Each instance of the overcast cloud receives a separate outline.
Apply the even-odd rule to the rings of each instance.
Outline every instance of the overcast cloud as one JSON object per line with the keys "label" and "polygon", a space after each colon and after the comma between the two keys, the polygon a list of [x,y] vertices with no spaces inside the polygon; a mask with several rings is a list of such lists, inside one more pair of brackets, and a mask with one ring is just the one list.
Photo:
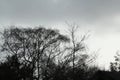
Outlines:
{"label": "overcast cloud", "polygon": [[[102,24],[106,25],[112,22],[112,23],[117,25],[118,24],[113,22],[112,18],[119,16],[120,19],[120,4],[119,6],[120,0],[0,0],[0,20],[1,24],[6,22],[11,23],[18,23],[23,24],[21,23],[28,24],[40,24],[44,23],[46,24],[51,22],[55,23],[59,22],[63,22],[67,20],[69,20],[78,21],[82,23],[95,24]],[[109,22],[108,20],[109,18]]]}

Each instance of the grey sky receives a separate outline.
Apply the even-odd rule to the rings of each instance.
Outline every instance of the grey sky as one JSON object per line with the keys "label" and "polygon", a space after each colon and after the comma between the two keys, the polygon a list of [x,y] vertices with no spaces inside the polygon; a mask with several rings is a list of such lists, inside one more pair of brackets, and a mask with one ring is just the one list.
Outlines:
{"label": "grey sky", "polygon": [[119,6],[120,0],[0,0],[0,22],[6,22],[6,21],[10,23],[18,23],[23,24],[21,23],[28,24],[37,24],[46,23],[44,24],[51,22],[63,22],[67,20],[71,20],[78,21],[78,20],[83,23],[87,23],[92,24],[100,22],[108,17],[112,17],[117,14],[120,13],[120,4]]}
{"label": "grey sky", "polygon": [[[6,25],[45,25],[50,26],[48,25],[53,25],[62,29],[65,25],[64,26],[65,21],[70,21],[75,22],[81,26],[82,30],[92,30],[94,34],[93,35],[92,39],[89,42],[91,45],[92,50],[99,48],[103,48],[102,52],[104,56],[103,55],[104,59],[101,58],[104,63],[105,58],[112,57],[107,55],[110,54],[115,53],[116,49],[119,49],[120,47],[120,41],[119,43],[120,38],[119,33],[120,35],[120,0],[0,0],[0,24],[1,28]],[[105,62],[108,63],[111,59]],[[104,45],[100,45],[103,43],[104,43]],[[113,45],[112,46],[112,47],[109,46]],[[109,50],[110,48],[111,50],[111,51]],[[113,53],[108,53],[111,52]]]}

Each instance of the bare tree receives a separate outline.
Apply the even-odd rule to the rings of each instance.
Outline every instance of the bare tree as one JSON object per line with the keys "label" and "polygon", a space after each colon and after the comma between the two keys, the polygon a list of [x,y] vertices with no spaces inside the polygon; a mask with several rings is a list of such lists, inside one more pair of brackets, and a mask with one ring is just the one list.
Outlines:
{"label": "bare tree", "polygon": [[33,76],[35,75],[37,76],[37,80],[38,80],[42,77],[43,77],[41,72],[42,68],[43,68],[47,67],[50,60],[56,58],[54,57],[58,55],[61,53],[57,52],[59,48],[57,47],[60,47],[61,43],[68,42],[69,40],[70,39],[65,36],[60,34],[58,30],[46,29],[41,27],[39,28],[33,28],[35,29],[29,28],[15,28],[5,29],[2,35],[3,35],[4,42],[2,47],[2,51],[6,51],[12,54],[17,54],[19,57],[21,62],[22,62],[27,65],[31,66],[33,69]]}
{"label": "bare tree", "polygon": [[[86,46],[84,44],[85,39],[89,36],[88,35],[84,35],[81,39],[80,37],[78,41],[76,37],[78,36],[76,36],[77,34],[76,33],[79,28],[79,26],[75,24],[71,24],[73,25],[67,23],[68,27],[69,27],[68,31],[70,38],[70,42],[68,47],[67,48],[67,55],[63,58],[65,58],[65,62],[63,63],[67,63],[67,64],[72,62],[73,76],[73,80],[74,80],[75,67],[78,65],[78,61],[84,62],[79,59],[82,57],[79,57],[83,54],[80,54],[81,52],[86,50]],[[85,59],[88,57],[84,57]]]}

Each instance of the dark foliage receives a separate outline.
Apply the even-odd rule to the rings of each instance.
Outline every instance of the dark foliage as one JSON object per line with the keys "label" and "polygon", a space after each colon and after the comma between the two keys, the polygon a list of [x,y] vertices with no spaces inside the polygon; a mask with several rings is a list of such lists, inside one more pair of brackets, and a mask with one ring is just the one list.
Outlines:
{"label": "dark foliage", "polygon": [[110,63],[110,70],[113,72],[119,72],[120,70],[120,54],[117,52],[115,56],[114,55],[115,61]]}
{"label": "dark foliage", "polygon": [[96,72],[92,78],[89,79],[91,80],[120,80],[120,72],[119,72],[105,71],[100,70]]}
{"label": "dark foliage", "polygon": [[17,55],[14,55],[12,56],[7,57],[6,61],[0,64],[0,80],[25,80],[30,79],[28,80],[33,80],[32,77],[31,72],[32,74],[30,66],[26,66],[20,63],[18,59]]}

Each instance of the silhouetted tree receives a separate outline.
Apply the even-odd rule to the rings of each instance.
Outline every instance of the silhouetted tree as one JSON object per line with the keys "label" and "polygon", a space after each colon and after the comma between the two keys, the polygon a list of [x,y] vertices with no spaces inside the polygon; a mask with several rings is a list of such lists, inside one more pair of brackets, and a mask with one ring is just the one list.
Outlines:
{"label": "silhouetted tree", "polygon": [[77,29],[77,26],[70,25],[70,30],[69,28],[70,36],[70,43],[64,47],[65,52],[62,52],[65,54],[63,55],[58,58],[58,62],[54,67],[52,71],[50,76],[52,76],[50,80],[81,80],[79,79],[84,80],[86,80],[90,78],[90,74],[91,75],[95,72],[91,70],[96,70],[94,69],[89,70],[91,69],[88,66],[89,62],[92,62],[90,61],[95,60],[95,58],[93,59],[88,59],[91,57],[87,54],[84,54],[84,51],[86,51],[86,46],[83,44],[85,39],[89,36],[85,35],[78,41],[77,42],[75,33]]}
{"label": "silhouetted tree", "polygon": [[18,73],[19,69],[18,71],[19,67],[19,65],[20,65],[17,58],[15,57],[17,56],[11,56],[13,57],[8,57],[6,61],[5,62],[0,64],[0,80],[10,80],[8,79],[17,80],[18,79],[19,80],[19,74],[18,76],[19,71]]}
{"label": "silhouetted tree", "polygon": [[8,52],[12,54],[17,54],[17,55],[22,63],[28,66],[31,66],[33,74],[32,76],[36,75],[37,80],[41,79],[39,78],[44,78],[44,76],[47,77],[45,76],[47,75],[42,76],[42,70],[45,70],[46,73],[48,71],[46,70],[50,62],[48,61],[53,60],[54,62],[55,57],[60,54],[60,50],[59,49],[61,48],[59,48],[62,42],[68,42],[69,40],[70,39],[65,36],[60,34],[58,30],[46,29],[41,27],[39,28],[15,28],[5,29],[3,33],[3,37],[4,41],[2,48],[2,51],[4,51]]}
{"label": "silhouetted tree", "polygon": [[[76,33],[79,28],[79,26],[75,24],[66,24],[69,26],[68,33],[69,31],[70,41],[68,48],[67,46],[68,51],[67,49],[67,55],[63,58],[66,60],[62,62],[65,64],[66,66],[66,64],[70,66],[72,66],[72,72],[70,72],[71,74],[71,79],[73,80],[80,79],[80,77],[81,75],[82,77],[81,78],[85,78],[86,77],[82,75],[87,74],[85,73],[88,67],[88,65],[86,61],[89,57],[89,55],[84,53],[86,50],[86,45],[85,47],[84,42],[88,37],[88,35],[86,34],[81,37],[75,35],[78,35]],[[78,74],[79,76],[77,76]],[[91,60],[92,62],[92,59]]]}
{"label": "silhouetted tree", "polygon": [[33,72],[30,72],[31,70],[30,66],[26,66],[23,64],[19,62],[17,55],[11,55],[13,56],[8,56],[5,61],[0,64],[0,80],[25,80],[30,79],[28,80],[33,80],[31,74]]}
{"label": "silhouetted tree", "polygon": [[115,61],[110,63],[110,70],[114,72],[115,71],[120,71],[120,55],[118,51],[115,56],[114,55]]}
{"label": "silhouetted tree", "polygon": [[[83,52],[86,51],[86,47],[84,44],[84,40],[89,36],[85,35],[79,40],[76,39],[76,35],[75,33],[77,29],[77,26],[75,25],[68,25],[70,26],[69,33],[70,31],[69,39],[68,37],[61,34],[60,34],[58,30],[47,29],[42,27],[36,28],[17,28],[17,27],[5,29],[3,33],[2,34],[3,40],[2,51],[11,55],[15,55],[17,60],[14,60],[18,62],[13,62],[15,63],[14,68],[16,72],[14,75],[18,75],[17,76],[18,79],[15,80],[23,79],[24,80],[28,79],[31,80],[41,80],[39,79],[46,80],[88,80],[93,73],[94,75],[95,68],[91,68],[87,65],[95,58],[89,58],[91,57]],[[10,59],[8,57],[8,62],[11,62],[11,56]],[[9,65],[12,66],[14,65]]]}

